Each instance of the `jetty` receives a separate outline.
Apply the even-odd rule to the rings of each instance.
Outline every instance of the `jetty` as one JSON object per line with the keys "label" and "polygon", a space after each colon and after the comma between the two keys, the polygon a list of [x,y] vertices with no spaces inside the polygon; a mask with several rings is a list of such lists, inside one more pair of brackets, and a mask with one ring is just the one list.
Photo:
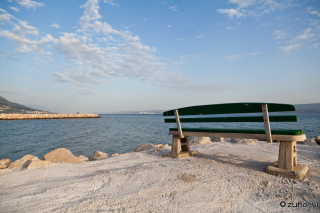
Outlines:
{"label": "jetty", "polygon": [[20,120],[39,119],[71,119],[90,118],[102,118],[97,114],[86,114],[79,113],[75,114],[0,114],[0,120]]}

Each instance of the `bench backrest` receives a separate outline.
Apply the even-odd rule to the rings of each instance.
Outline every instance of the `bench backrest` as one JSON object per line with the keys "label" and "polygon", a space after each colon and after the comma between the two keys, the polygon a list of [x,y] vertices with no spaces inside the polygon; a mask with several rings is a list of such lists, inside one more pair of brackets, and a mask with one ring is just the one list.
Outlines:
{"label": "bench backrest", "polygon": [[[266,103],[227,103],[229,104],[224,104],[204,105],[181,108],[164,112],[162,116],[176,116],[174,118],[165,119],[165,123],[177,123],[178,127],[181,137],[183,137],[181,128],[180,123],[188,123],[211,122],[264,122],[266,135],[267,135],[267,141],[272,142],[270,126],[270,122],[297,122],[297,115],[272,116],[268,116],[268,112],[273,112],[296,111],[295,106],[288,104]],[[179,119],[179,115],[203,115],[226,114],[236,114],[238,113],[262,113],[262,116],[258,116],[224,117],[202,117],[183,118]]]}

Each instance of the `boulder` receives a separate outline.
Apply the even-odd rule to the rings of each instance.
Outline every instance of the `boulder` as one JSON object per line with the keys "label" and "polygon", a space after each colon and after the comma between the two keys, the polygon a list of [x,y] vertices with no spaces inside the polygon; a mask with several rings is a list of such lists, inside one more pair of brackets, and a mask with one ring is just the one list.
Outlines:
{"label": "boulder", "polygon": [[211,139],[211,142],[223,142],[224,140],[224,138],[222,137],[215,137]]}
{"label": "boulder", "polygon": [[316,136],[318,137],[315,137],[315,140],[319,146],[320,144],[320,136]]}
{"label": "boulder", "polygon": [[37,157],[32,155],[25,155],[24,157],[9,164],[8,169],[24,169],[28,167],[31,162],[37,160],[41,160]]}
{"label": "boulder", "polygon": [[80,163],[84,161],[80,158],[73,155],[71,151],[65,148],[59,148],[55,150],[54,150],[43,156],[43,160],[49,161],[52,163],[58,163],[62,162],[67,163]]}
{"label": "boulder", "polygon": [[8,167],[11,162],[9,159],[1,159],[0,162],[0,169],[4,169]]}
{"label": "boulder", "polygon": [[115,153],[111,155],[111,157],[118,156],[121,154]]}
{"label": "boulder", "polygon": [[209,143],[211,143],[211,141],[209,137],[205,137],[193,136],[194,137],[190,137],[189,140],[189,145],[201,145]]}
{"label": "boulder", "polygon": [[37,159],[30,161],[32,162],[28,165],[27,169],[36,169],[44,167],[52,163],[48,161],[43,160],[45,161],[43,161],[38,158]]}
{"label": "boulder", "polygon": [[142,144],[134,149],[134,152],[140,152],[146,150],[153,149],[157,149],[155,148],[157,147],[152,144],[148,143],[146,144]]}
{"label": "boulder", "polygon": [[100,151],[96,151],[96,153],[92,156],[93,160],[103,159],[104,158],[108,158],[110,155],[106,153]]}
{"label": "boulder", "polygon": [[303,143],[310,146],[317,146],[317,144],[315,140],[315,138],[312,138],[304,140],[304,142]]}
{"label": "boulder", "polygon": [[259,140],[255,139],[245,139],[237,138],[233,138],[229,141],[232,143],[247,145],[254,145],[256,140],[257,141]]}
{"label": "boulder", "polygon": [[315,139],[316,138],[312,138],[304,140],[304,143],[312,143],[316,142]]}
{"label": "boulder", "polygon": [[81,155],[78,157],[81,162],[89,161],[89,158],[85,156]]}
{"label": "boulder", "polygon": [[159,144],[155,146],[157,149],[164,149],[169,147],[169,145],[167,144]]}

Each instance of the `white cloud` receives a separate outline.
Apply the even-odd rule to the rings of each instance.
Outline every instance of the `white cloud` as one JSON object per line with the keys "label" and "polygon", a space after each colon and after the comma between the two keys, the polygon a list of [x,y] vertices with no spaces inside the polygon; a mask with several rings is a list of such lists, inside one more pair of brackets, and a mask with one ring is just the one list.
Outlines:
{"label": "white cloud", "polygon": [[228,15],[231,18],[236,17],[238,18],[246,16],[238,10],[236,9],[218,9],[217,12],[219,12],[219,13]]}
{"label": "white cloud", "polygon": [[237,55],[233,55],[231,56],[224,57],[221,59],[227,59],[225,60],[232,61],[237,59],[241,56]]}
{"label": "white cloud", "polygon": [[113,0],[104,0],[104,3],[107,3],[113,6],[121,6],[117,3],[114,3]]}
{"label": "white cloud", "polygon": [[[6,13],[2,14],[0,14],[0,22],[3,24],[12,22],[11,21],[12,16],[10,14]],[[0,11],[2,12],[1,9]]]}
{"label": "white cloud", "polygon": [[256,0],[229,0],[230,3],[237,4],[239,8],[242,8],[247,7],[256,3]]}
{"label": "white cloud", "polygon": [[177,6],[172,6],[168,8],[172,10],[176,12],[177,12]]}
{"label": "white cloud", "polygon": [[275,30],[272,34],[276,39],[284,39],[287,34],[283,31],[279,30]]}
{"label": "white cloud", "polygon": [[[58,64],[57,69],[61,71],[53,73],[55,81],[72,84],[74,89],[78,91],[82,94],[95,94],[96,92],[86,87],[87,84],[104,84],[104,79],[123,78],[133,78],[167,88],[188,90],[199,89],[206,87],[210,92],[219,91],[225,84],[215,83],[215,87],[210,84],[200,84],[188,78],[183,77],[176,73],[167,74],[166,69],[167,65],[153,54],[157,49],[143,44],[139,36],[134,34],[129,31],[116,30],[109,24],[101,20],[102,16],[99,13],[99,9],[98,0],[88,0],[82,7],[84,11],[78,22],[78,28],[75,32],[61,33],[59,37],[55,38],[49,34],[43,36],[39,33],[38,29],[21,20],[15,18],[0,8],[0,11],[5,15],[0,17],[2,21],[12,27],[12,29],[1,30],[0,35],[16,43],[17,49],[11,55],[22,53],[27,54],[31,52],[35,52],[44,60],[54,60],[47,56],[54,52],[61,55],[70,62],[67,66]],[[47,49],[52,48],[57,51],[45,51],[45,47]],[[202,34],[195,37],[200,39],[205,36]],[[31,71],[37,71],[37,69],[31,69]],[[108,1],[109,4],[113,2]]]}
{"label": "white cloud", "polygon": [[309,39],[313,37],[314,37],[314,33],[311,33],[312,29],[310,28],[306,28],[308,29],[305,29],[303,33],[296,38],[296,40],[302,40]]}
{"label": "white cloud", "polygon": [[43,7],[44,5],[44,3],[40,3],[30,0],[18,0],[18,4],[19,4],[23,7],[28,8],[26,9],[33,8],[35,11],[36,7]]}
{"label": "white cloud", "polygon": [[200,39],[204,37],[204,35],[202,34],[194,37],[196,37],[196,38]]}
{"label": "white cloud", "polygon": [[186,40],[182,38],[178,38],[177,41],[184,41]]}
{"label": "white cloud", "polygon": [[170,26],[172,25],[167,25],[168,28],[172,27]]}
{"label": "white cloud", "polygon": [[227,27],[226,29],[228,30],[235,29],[235,27]]}
{"label": "white cloud", "polygon": [[281,47],[279,47],[279,49],[285,51],[289,51],[295,49],[297,49],[301,46],[298,44],[292,44],[292,45]]}
{"label": "white cloud", "polygon": [[61,28],[59,27],[61,26],[56,23],[51,24],[53,25],[49,25],[58,29]]}
{"label": "white cloud", "polygon": [[317,45],[312,44],[317,41],[317,38],[320,38],[320,34],[319,32],[320,26],[316,26],[316,28],[314,29],[310,28],[306,28],[301,34],[287,42],[292,44],[278,48],[281,50],[286,51],[288,51],[295,50],[307,45],[314,46],[312,47],[317,48]]}
{"label": "white cloud", "polygon": [[[36,52],[41,55],[42,59],[51,60],[51,58],[45,55],[48,54],[41,48],[47,46],[47,42],[52,42],[53,40],[52,35],[47,35],[39,40],[36,40],[28,37],[32,36],[37,38],[39,34],[37,27],[30,26],[27,22],[19,20],[8,13],[4,10],[0,9],[0,12],[4,12],[0,16],[0,22],[8,24],[12,26],[12,30],[0,30],[0,37],[4,37],[14,42],[18,46],[13,53],[7,55],[5,56],[14,59],[13,56],[17,54],[27,54],[32,51]],[[5,20],[2,20],[1,17],[5,17]]]}
{"label": "white cloud", "polygon": [[21,11],[20,10],[20,9],[16,7],[12,7],[10,6],[9,8],[17,12]]}
{"label": "white cloud", "polygon": [[38,70],[34,69],[30,69],[30,71],[37,72],[41,72]]}
{"label": "white cloud", "polygon": [[315,16],[320,17],[320,12],[316,10],[314,9],[316,8],[308,7],[307,10],[307,12],[313,15],[317,15]]}
{"label": "white cloud", "polygon": [[216,11],[222,14],[225,14],[231,18],[235,17],[239,18],[247,16],[251,16],[253,17],[260,16],[264,14],[273,12],[279,9],[283,9],[288,7],[292,7],[297,5],[290,0],[277,1],[275,0],[229,0],[229,3],[236,5],[236,8],[226,9],[219,9]]}

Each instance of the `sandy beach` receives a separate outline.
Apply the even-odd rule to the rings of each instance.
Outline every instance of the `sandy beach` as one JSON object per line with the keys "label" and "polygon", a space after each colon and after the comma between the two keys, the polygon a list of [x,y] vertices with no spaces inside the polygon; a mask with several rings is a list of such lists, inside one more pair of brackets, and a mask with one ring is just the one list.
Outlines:
{"label": "sandy beach", "polygon": [[269,144],[261,141],[256,141],[248,143],[224,141],[225,142],[213,142],[202,145],[191,146],[192,150],[197,150],[200,154],[196,156],[176,159],[172,158],[160,157],[165,153],[170,152],[170,147],[159,151],[149,150],[141,152],[134,152],[104,159],[76,164],[60,163],[55,163],[43,168],[32,170],[17,170],[8,172],[7,168],[2,170],[0,175],[0,200],[1,212],[283,212],[292,211],[309,212],[320,211],[316,206],[320,200],[320,147],[316,143],[298,144],[298,163],[307,165],[310,169],[305,178],[301,181],[273,176],[265,173],[264,169],[273,162],[277,161],[279,145],[278,143]]}

